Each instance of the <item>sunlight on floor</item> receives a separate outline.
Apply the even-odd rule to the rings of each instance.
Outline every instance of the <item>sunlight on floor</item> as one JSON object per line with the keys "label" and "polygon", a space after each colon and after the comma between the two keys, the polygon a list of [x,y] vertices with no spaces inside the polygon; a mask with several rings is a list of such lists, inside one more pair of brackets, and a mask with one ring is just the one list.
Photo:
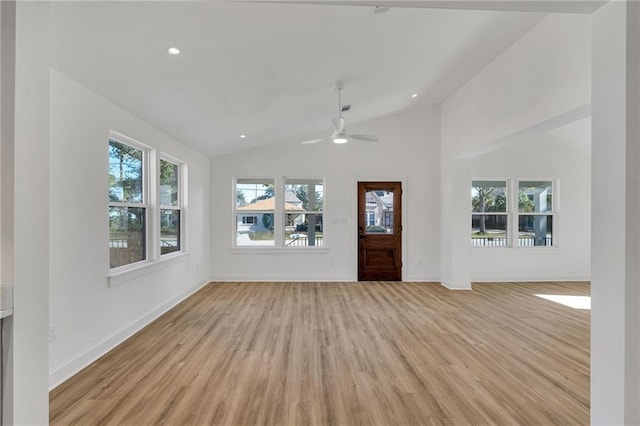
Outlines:
{"label": "sunlight on floor", "polygon": [[591,297],[589,296],[560,295],[541,294],[535,294],[535,296],[558,303],[576,309],[582,309],[591,310]]}

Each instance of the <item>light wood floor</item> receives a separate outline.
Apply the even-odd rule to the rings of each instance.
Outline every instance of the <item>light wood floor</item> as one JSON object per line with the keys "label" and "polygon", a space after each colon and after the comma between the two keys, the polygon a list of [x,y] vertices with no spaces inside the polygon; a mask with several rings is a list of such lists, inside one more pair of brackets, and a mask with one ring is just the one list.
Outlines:
{"label": "light wood floor", "polygon": [[577,310],[533,296],[537,294],[589,295],[588,283],[523,283],[474,285],[474,291],[448,291],[438,284],[375,282],[351,283],[212,283],[50,393],[50,418],[52,425],[136,425],[155,424],[178,425],[455,425],[480,424],[580,425],[589,423],[589,310]]}

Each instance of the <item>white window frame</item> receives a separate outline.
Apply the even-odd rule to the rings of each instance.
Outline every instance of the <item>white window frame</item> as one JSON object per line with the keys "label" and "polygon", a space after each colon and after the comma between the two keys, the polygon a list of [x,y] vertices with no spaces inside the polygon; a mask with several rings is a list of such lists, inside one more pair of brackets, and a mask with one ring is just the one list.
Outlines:
{"label": "white window frame", "polygon": [[[153,256],[153,252],[149,243],[150,239],[152,224],[151,218],[152,218],[151,206],[149,201],[151,195],[149,189],[150,188],[149,177],[150,154],[152,150],[150,147],[122,134],[114,132],[110,132],[108,142],[114,141],[138,150],[142,151],[142,202],[138,203],[118,202],[108,201],[108,210],[112,207],[124,207],[145,208],[145,214],[144,220],[145,226],[145,259],[139,261],[116,267],[110,267],[110,271],[115,272],[128,270],[149,262]],[[110,231],[109,236],[110,240]]]}
{"label": "white window frame", "polygon": [[[143,203],[124,203],[108,201],[107,212],[110,207],[145,207],[145,245],[146,259],[117,267],[111,268],[109,258],[107,260],[107,279],[110,287],[137,278],[178,261],[188,254],[187,223],[187,163],[168,154],[159,152],[152,147],[123,134],[110,130],[108,139],[136,148],[143,152]],[[160,159],[179,165],[179,187],[180,229],[181,247],[180,251],[161,255],[160,244],[160,211],[168,207],[160,206]],[[106,235],[109,242],[110,233],[107,225]]]}
{"label": "white window frame", "polygon": [[[521,249],[533,249],[538,250],[543,249],[547,249],[558,246],[557,241],[557,229],[558,193],[558,178],[521,178],[513,179],[513,189],[514,193],[513,202],[513,207],[514,217],[512,226],[513,230],[513,247]],[[552,245],[548,246],[519,246],[519,228],[520,216],[552,216],[552,221],[553,225],[552,232]],[[551,182],[552,192],[552,207],[551,211],[545,212],[519,212],[519,190],[520,182],[528,182],[526,181]]]}
{"label": "white window frame", "polygon": [[475,216],[503,216],[507,218],[507,233],[505,245],[503,246],[498,245],[494,246],[489,245],[477,246],[471,245],[472,249],[482,248],[482,249],[486,248],[490,249],[507,248],[512,247],[513,239],[512,240],[513,234],[512,225],[513,219],[511,214],[513,210],[511,203],[512,193],[512,180],[508,178],[495,177],[491,178],[472,178],[469,183],[469,188],[473,188],[473,181],[497,182],[504,183],[507,195],[506,206],[506,212],[477,212],[471,211],[471,219]]}
{"label": "white window frame", "polygon": [[[300,176],[293,177],[287,176],[282,179],[281,191],[282,195],[281,205],[282,209],[282,228],[281,232],[282,244],[285,244],[286,249],[293,250],[314,250],[323,249],[327,242],[325,236],[325,210],[326,188],[326,182],[324,177],[298,177]],[[286,196],[285,198],[287,184],[306,183],[311,181],[321,181],[323,190],[322,203],[322,207],[320,211],[322,215],[323,225],[322,229],[323,229],[322,245],[310,246],[286,246],[285,239],[286,212],[285,209]],[[288,183],[289,180],[292,183]]]}
{"label": "white window frame", "polygon": [[[157,195],[158,205],[157,218],[158,224],[157,231],[153,233],[157,236],[156,248],[160,257],[165,258],[176,256],[182,253],[186,252],[186,233],[185,225],[186,209],[185,205],[186,195],[185,186],[187,176],[186,169],[187,167],[185,162],[165,153],[160,153],[157,166]],[[161,231],[160,227],[161,223],[160,216],[162,210],[174,210],[179,211],[180,220],[179,225],[179,240],[180,250],[165,254],[161,254]],[[169,206],[161,204],[160,191],[160,174],[161,168],[160,161],[164,161],[172,164],[178,166],[178,206]]]}
{"label": "white window frame", "polygon": [[[233,177],[232,191],[233,195],[232,208],[232,248],[243,250],[267,250],[275,248],[282,247],[282,241],[278,244],[278,240],[282,240],[278,233],[281,229],[282,224],[277,219],[279,210],[282,217],[282,208],[279,201],[282,200],[282,194],[278,189],[279,187],[277,179],[273,177],[257,176],[259,177],[245,176]],[[274,244],[271,246],[260,246],[258,247],[237,245],[237,215],[248,215],[273,214],[273,220]],[[238,212],[237,199],[237,182],[244,179],[265,183],[268,182],[273,182],[275,194],[274,209],[273,211],[267,210],[251,211],[250,213]],[[259,222],[256,220],[255,225]]]}
{"label": "white window frame", "polygon": [[[256,176],[240,175],[232,177],[231,194],[231,218],[232,222],[231,231],[231,252],[248,254],[257,253],[328,253],[326,233],[326,178],[314,176],[303,177],[297,176],[293,177],[287,176]],[[323,188],[323,246],[315,246],[309,247],[305,246],[285,247],[285,233],[286,215],[284,206],[285,200],[285,182],[288,180],[322,180]],[[242,213],[237,212],[236,197],[237,181],[243,179],[273,181],[275,190],[275,206],[273,212],[269,211],[268,213],[273,213],[274,217],[274,246],[241,246],[237,245],[237,215]],[[257,214],[266,212],[257,211],[253,213]]]}
{"label": "white window frame", "polygon": [[[505,215],[507,218],[507,237],[506,246],[475,246],[471,245],[471,250],[498,250],[503,249],[532,250],[550,250],[558,247],[559,235],[558,229],[559,207],[559,180],[556,178],[526,178],[482,177],[480,178],[472,178],[469,182],[469,188],[473,187],[473,181],[485,181],[506,182],[507,200],[506,212],[471,212],[471,218],[475,215]],[[536,215],[545,216],[552,216],[553,225],[552,242],[552,246],[519,246],[519,220],[521,215],[526,216]],[[552,183],[552,210],[548,212],[519,212],[519,183],[524,181],[544,181]]]}

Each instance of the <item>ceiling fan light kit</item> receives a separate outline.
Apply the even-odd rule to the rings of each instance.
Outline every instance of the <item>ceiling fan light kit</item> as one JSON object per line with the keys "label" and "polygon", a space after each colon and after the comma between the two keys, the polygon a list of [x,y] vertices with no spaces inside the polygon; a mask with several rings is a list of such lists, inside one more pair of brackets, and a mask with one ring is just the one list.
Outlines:
{"label": "ceiling fan light kit", "polygon": [[[336,144],[345,144],[351,140],[369,142],[378,142],[378,136],[368,135],[347,134],[344,117],[342,116],[343,108],[341,102],[341,91],[344,86],[342,82],[338,80],[333,86],[338,95],[338,116],[333,118],[332,121],[334,128],[333,134],[329,137],[309,140],[302,142],[302,144],[315,144],[320,142],[331,141]],[[348,107],[343,110],[348,110]]]}

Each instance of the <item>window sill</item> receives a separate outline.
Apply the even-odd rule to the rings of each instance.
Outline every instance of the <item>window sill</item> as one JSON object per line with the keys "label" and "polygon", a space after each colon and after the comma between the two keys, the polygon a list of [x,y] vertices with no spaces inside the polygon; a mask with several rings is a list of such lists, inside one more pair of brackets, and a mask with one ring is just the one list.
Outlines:
{"label": "window sill", "polygon": [[548,247],[543,247],[471,247],[470,250],[472,254],[494,254],[498,253],[502,255],[516,255],[525,254],[548,255],[555,255],[561,253],[562,251],[561,247],[556,246]]}
{"label": "window sill", "polygon": [[107,276],[108,286],[111,287],[119,285],[125,282],[139,278],[150,273],[154,272],[181,262],[185,261],[190,252],[178,252],[180,253],[169,254],[165,255],[154,261],[143,262],[126,269],[110,272]]}
{"label": "window sill", "polygon": [[237,247],[229,249],[232,254],[303,254],[307,255],[312,254],[326,254],[329,252],[329,248],[323,247],[319,247],[315,248],[311,247],[297,248],[292,247],[288,248],[280,247]]}

